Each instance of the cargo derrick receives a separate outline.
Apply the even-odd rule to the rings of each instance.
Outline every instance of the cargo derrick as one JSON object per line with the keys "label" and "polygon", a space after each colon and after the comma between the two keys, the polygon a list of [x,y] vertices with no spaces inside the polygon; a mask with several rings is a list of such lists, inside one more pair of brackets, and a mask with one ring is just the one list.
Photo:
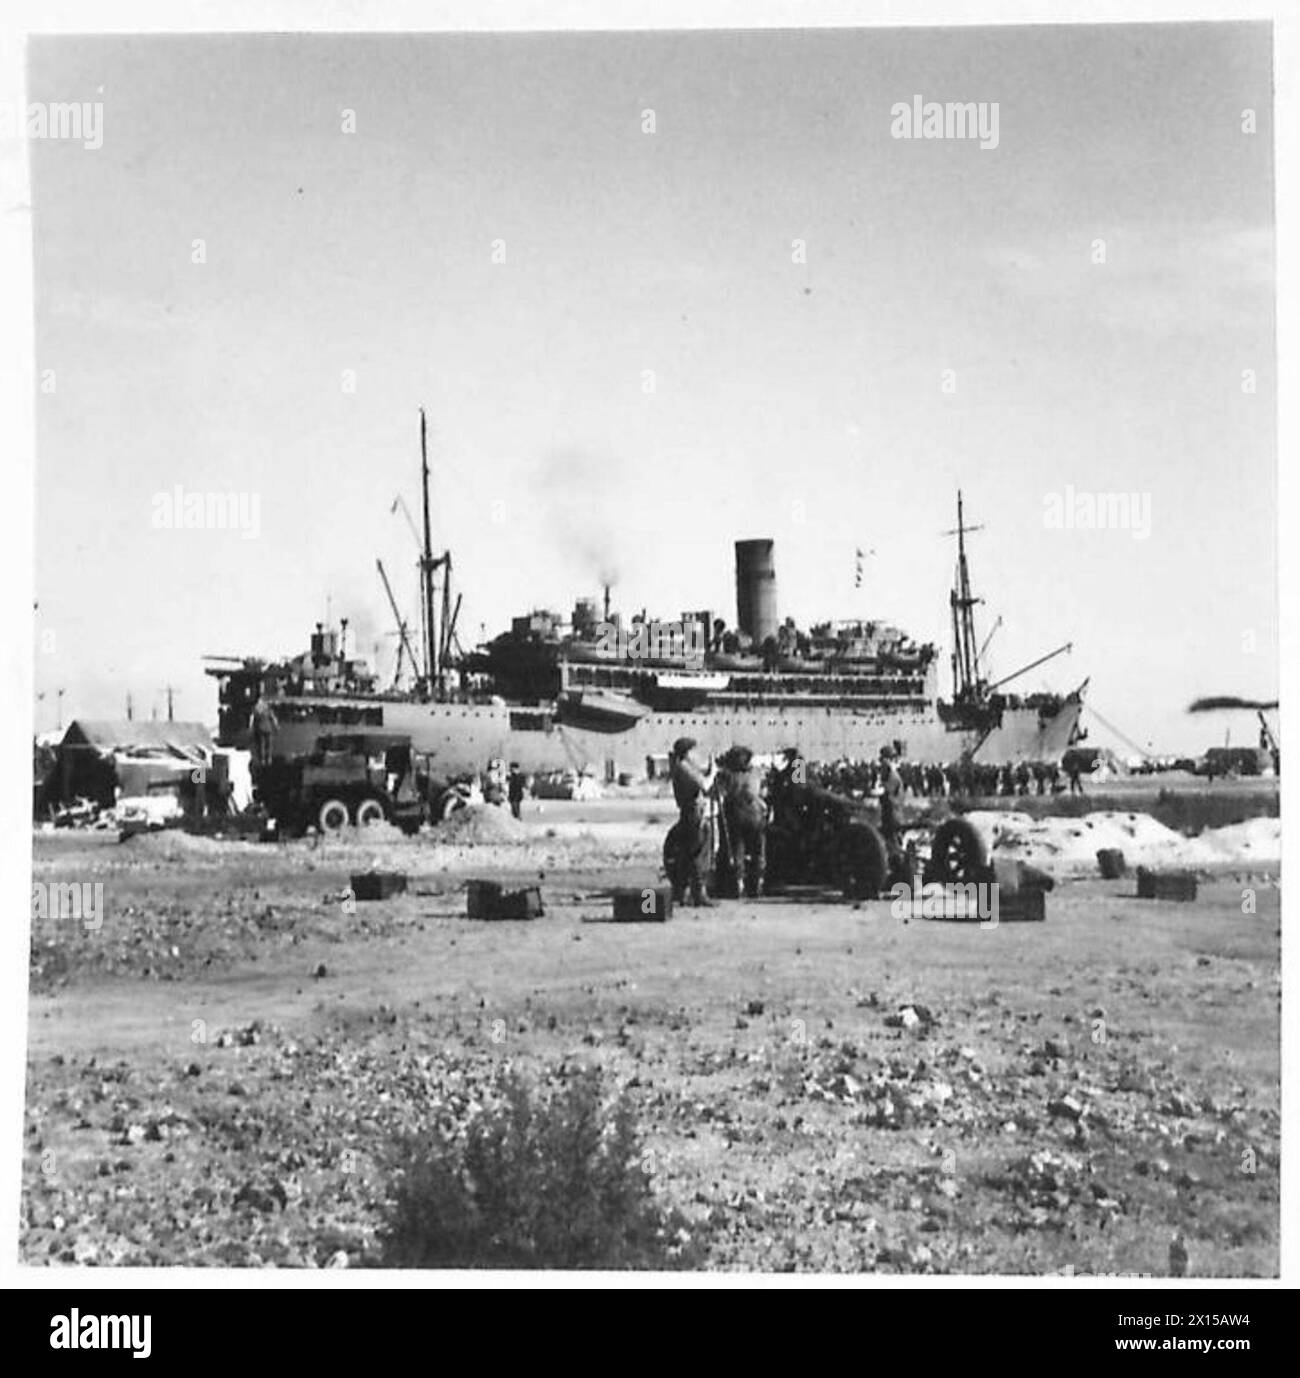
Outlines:
{"label": "cargo derrick", "polygon": [[957,491],[958,526],[943,534],[957,537],[958,549],[955,580],[949,596],[953,641],[951,656],[953,695],[951,705],[939,701],[935,707],[945,724],[974,731],[979,736],[967,752],[972,758],[987,739],[1002,723],[1005,710],[1010,706],[1037,707],[1041,717],[1054,715],[1065,701],[1054,695],[1037,695],[1021,701],[996,692],[1005,685],[1073,648],[1069,642],[1030,662],[990,685],[981,672],[981,657],[1001,622],[1000,617],[981,648],[975,635],[974,608],[985,600],[973,595],[966,552],[966,536],[984,527],[965,525],[963,493]]}

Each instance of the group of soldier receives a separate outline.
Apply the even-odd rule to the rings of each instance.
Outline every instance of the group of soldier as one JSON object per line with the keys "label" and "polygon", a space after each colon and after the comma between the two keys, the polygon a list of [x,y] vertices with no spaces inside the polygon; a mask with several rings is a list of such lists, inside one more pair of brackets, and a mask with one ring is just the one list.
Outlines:
{"label": "group of soldier", "polygon": [[522,802],[528,792],[529,782],[527,774],[522,771],[518,762],[511,762],[507,773],[504,761],[495,757],[489,764],[482,778],[482,787],[485,803],[500,806],[508,801],[512,815],[517,819],[521,817]]}
{"label": "group of soldier", "polygon": [[[1067,789],[1073,794],[1084,792],[1079,770],[1064,772],[1057,763],[1035,761],[1001,765],[980,763],[967,759],[945,764],[898,760],[891,766],[900,777],[903,792],[914,797],[948,797],[977,798],[1059,794]],[[812,781],[841,793],[861,798],[879,792],[887,773],[883,759],[879,761],[836,761],[808,767]]]}
{"label": "group of soldier", "polygon": [[752,750],[734,746],[723,759],[721,770],[711,761],[703,766],[696,756],[697,742],[691,738],[679,738],[673,745],[670,760],[670,778],[679,816],[675,831],[674,862],[671,871],[674,901],[681,904],[688,889],[692,905],[712,908],[715,902],[706,891],[710,838],[707,823],[709,799],[717,800],[732,869],[747,898],[761,896],[766,862],[767,803],[763,773],[755,769]]}
{"label": "group of soldier", "polygon": [[[715,763],[700,764],[695,739],[682,737],[674,743],[670,759],[670,778],[679,816],[674,833],[670,874],[675,902],[682,904],[688,891],[695,907],[714,907],[706,887],[711,837],[708,828],[709,801],[716,801],[722,844],[738,894],[750,900],[763,894],[766,871],[766,839],[769,816],[780,818],[783,809],[796,808],[797,787],[812,783],[809,767],[795,748],[785,751],[782,765],[770,775],[756,766],[752,750],[736,744]],[[888,846],[896,845],[901,829],[900,804],[904,786],[894,750],[885,745],[874,777],[880,804],[881,832]]]}
{"label": "group of soldier", "polygon": [[[766,835],[769,816],[779,820],[782,809],[799,795],[790,785],[815,785],[842,795],[877,798],[880,811],[880,832],[891,853],[901,845],[903,796],[968,798],[1057,794],[1067,788],[1057,763],[1027,762],[998,766],[965,759],[949,765],[902,760],[894,746],[883,746],[876,761],[809,764],[792,748],[784,753],[783,764],[769,775],[756,767],[751,749],[735,745],[715,762],[700,763],[695,739],[681,738],[674,743],[670,759],[670,776],[679,818],[672,837],[670,874],[675,902],[682,903],[689,890],[691,902],[698,907],[714,906],[706,888],[711,834],[709,829],[710,803],[715,801],[721,847],[738,890],[747,899],[763,894],[766,868]],[[1075,765],[1065,773],[1070,793],[1083,793],[1079,769]]]}

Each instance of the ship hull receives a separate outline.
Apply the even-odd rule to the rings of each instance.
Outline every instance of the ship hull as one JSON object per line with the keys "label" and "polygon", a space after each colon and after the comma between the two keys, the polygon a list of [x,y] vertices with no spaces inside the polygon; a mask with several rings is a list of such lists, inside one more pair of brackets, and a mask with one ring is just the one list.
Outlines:
{"label": "ship hull", "polygon": [[1008,708],[992,732],[947,725],[933,709],[877,711],[826,708],[704,709],[688,712],[651,712],[618,732],[557,723],[547,708],[524,709],[506,704],[452,704],[370,699],[275,699],[279,721],[274,750],[287,755],[310,752],[321,735],[370,730],[411,734],[413,749],[431,755],[436,770],[448,777],[482,771],[490,759],[501,758],[531,772],[580,768],[608,778],[617,773],[646,774],[647,758],[664,756],[678,737],[694,737],[702,753],[718,754],[739,743],[759,754],[777,754],[792,746],[812,761],[873,759],[883,745],[900,746],[907,760],[947,764],[971,750],[976,761],[991,764],[1058,760],[1073,740],[1082,704],[1073,696],[1048,715],[1033,707]]}

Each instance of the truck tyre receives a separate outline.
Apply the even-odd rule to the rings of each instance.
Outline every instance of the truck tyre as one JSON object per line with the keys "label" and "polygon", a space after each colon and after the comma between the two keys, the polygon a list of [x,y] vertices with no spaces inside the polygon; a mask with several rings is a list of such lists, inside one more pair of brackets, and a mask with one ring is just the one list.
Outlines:
{"label": "truck tyre", "polygon": [[859,823],[847,828],[843,838],[843,887],[846,897],[853,899],[877,899],[884,886],[888,872],[888,855],[884,838],[871,824]]}
{"label": "truck tyre", "polygon": [[989,866],[986,846],[977,829],[966,818],[956,817],[945,821],[935,832],[932,845],[930,862],[924,879],[928,882],[963,884],[984,882],[988,878]]}
{"label": "truck tyre", "polygon": [[346,802],[334,796],[322,802],[317,813],[317,821],[321,833],[336,833],[348,825],[349,814]]}
{"label": "truck tyre", "polygon": [[446,822],[453,814],[466,807],[467,800],[455,790],[448,790],[439,802],[437,814],[439,822]]}
{"label": "truck tyre", "polygon": [[357,826],[363,828],[373,826],[387,821],[388,813],[384,801],[375,796],[368,796],[359,801],[356,807],[355,820]]}

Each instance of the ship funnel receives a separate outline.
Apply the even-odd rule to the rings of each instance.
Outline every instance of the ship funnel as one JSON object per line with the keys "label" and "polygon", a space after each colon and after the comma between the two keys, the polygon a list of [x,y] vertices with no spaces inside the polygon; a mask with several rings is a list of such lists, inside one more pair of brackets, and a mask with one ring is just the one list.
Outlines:
{"label": "ship funnel", "polygon": [[735,544],[736,566],[737,622],[740,631],[750,637],[755,646],[761,646],[767,638],[777,636],[778,626],[774,542],[770,539],[739,540]]}

